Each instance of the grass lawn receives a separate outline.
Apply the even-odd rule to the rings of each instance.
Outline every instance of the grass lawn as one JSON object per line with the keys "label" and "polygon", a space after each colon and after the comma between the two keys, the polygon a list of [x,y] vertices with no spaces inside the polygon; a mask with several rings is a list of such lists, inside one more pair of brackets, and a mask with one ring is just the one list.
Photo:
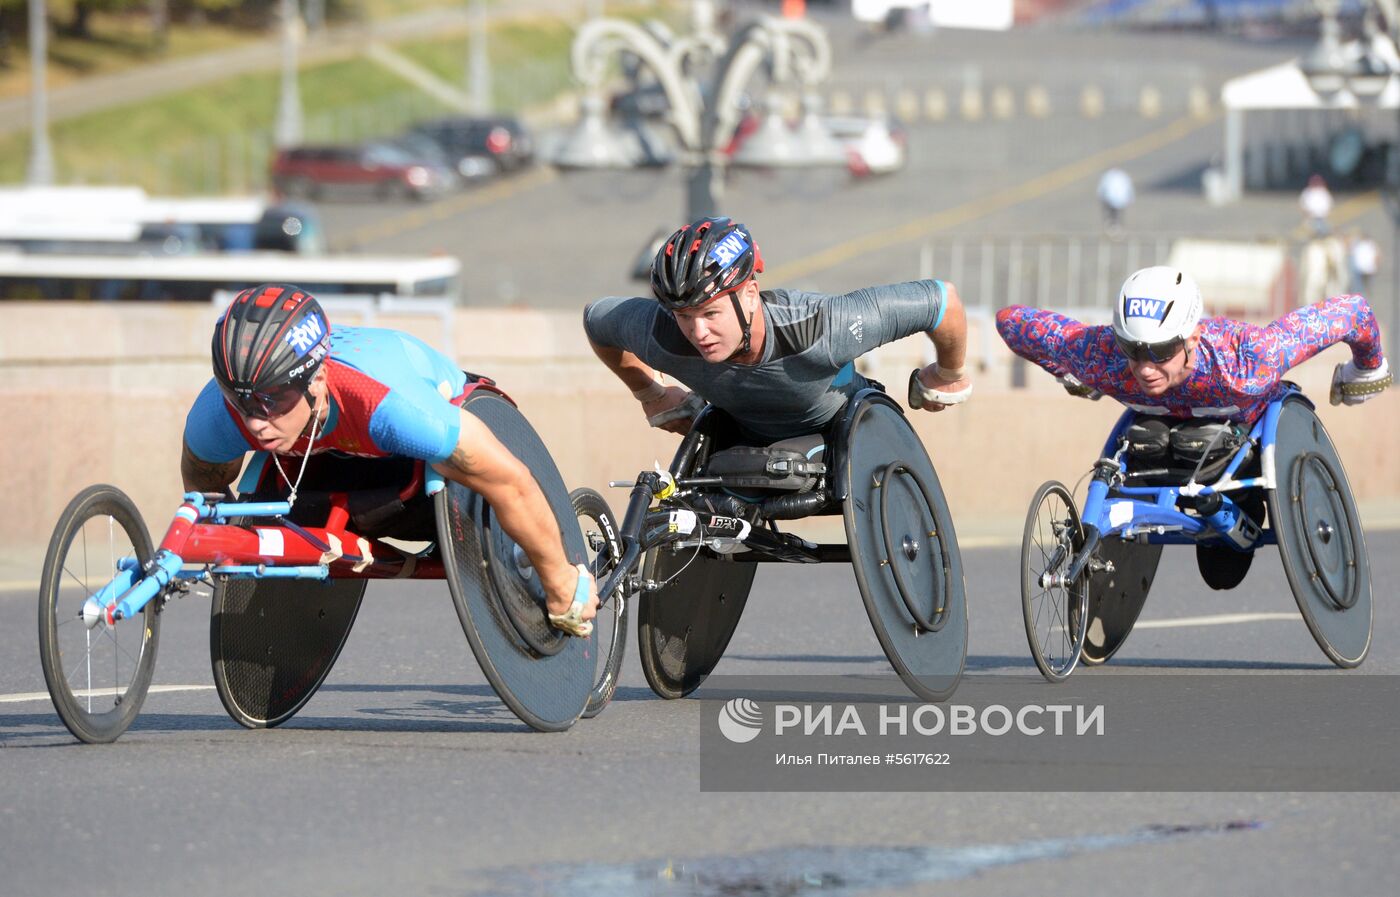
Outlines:
{"label": "grass lawn", "polygon": [[[59,182],[132,183],[160,193],[213,193],[259,189],[264,183],[280,89],[280,76],[276,71],[232,77],[219,83],[52,123],[50,131]],[[393,73],[363,57],[302,68],[299,83],[307,140],[354,140],[395,133],[411,120],[447,111],[447,107]],[[515,111],[547,100],[572,85],[567,52],[575,32],[571,23],[543,17],[497,24],[488,37],[496,108]],[[440,39],[400,44],[396,49],[452,86],[463,87],[468,57],[468,35],[458,34]],[[0,183],[24,180],[30,142],[27,132],[0,138]],[[422,7],[436,0],[364,0],[377,8]],[[639,18],[638,8],[615,4],[618,10]]]}
{"label": "grass lawn", "polygon": [[[48,84],[53,88],[72,84],[84,78],[108,74],[166,59],[190,56],[239,45],[262,37],[262,32],[212,23],[194,27],[174,23],[170,29],[167,46],[163,54],[156,47],[145,15],[117,15],[95,11],[91,21],[94,40],[77,40],[55,28],[50,31],[48,46],[49,53]],[[26,43],[22,34],[11,50],[7,66],[0,68],[0,97],[21,95],[30,91],[30,60]],[[67,18],[65,13],[54,16],[55,21],[62,22]]]}

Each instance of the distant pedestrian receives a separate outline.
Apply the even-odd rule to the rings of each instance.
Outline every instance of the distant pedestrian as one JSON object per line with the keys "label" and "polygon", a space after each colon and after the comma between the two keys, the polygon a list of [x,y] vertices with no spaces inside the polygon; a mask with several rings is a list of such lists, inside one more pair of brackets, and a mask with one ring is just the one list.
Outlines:
{"label": "distant pedestrian", "polygon": [[1371,280],[1378,271],[1379,263],[1379,249],[1375,239],[1358,231],[1353,233],[1349,248],[1349,257],[1351,277],[1351,293],[1365,295],[1369,294]]}
{"label": "distant pedestrian", "polygon": [[1299,197],[1299,206],[1314,236],[1322,236],[1327,234],[1329,230],[1328,218],[1333,207],[1333,197],[1323,177],[1318,174],[1313,174]]}
{"label": "distant pedestrian", "polygon": [[1133,183],[1129,175],[1119,168],[1111,168],[1102,175],[1098,183],[1097,194],[1103,210],[1106,230],[1112,235],[1121,232],[1124,213],[1134,200],[1135,196]]}

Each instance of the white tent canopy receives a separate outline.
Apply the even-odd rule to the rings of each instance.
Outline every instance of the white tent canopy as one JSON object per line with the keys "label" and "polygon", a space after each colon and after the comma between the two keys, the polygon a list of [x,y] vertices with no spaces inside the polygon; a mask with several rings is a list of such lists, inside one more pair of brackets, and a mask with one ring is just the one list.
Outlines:
{"label": "white tent canopy", "polygon": [[[1321,94],[1313,89],[1296,59],[1237,77],[1226,82],[1221,91],[1221,101],[1226,111],[1224,159],[1224,182],[1226,198],[1233,201],[1242,195],[1244,182],[1244,114],[1249,111],[1272,110],[1333,110],[1366,108],[1393,109],[1400,108],[1400,77],[1391,76],[1378,96],[1361,100],[1345,87],[1333,93]],[[1390,62],[1393,70],[1400,70],[1393,45],[1373,42],[1373,52]]]}
{"label": "white tent canopy", "polygon": [[1324,96],[1313,90],[1297,61],[1293,60],[1232,79],[1224,85],[1221,96],[1222,104],[1227,111],[1242,110],[1295,110],[1359,108],[1363,105],[1384,108],[1397,108],[1400,104],[1400,80],[1392,75],[1378,98],[1361,102],[1349,91],[1344,88],[1336,93]]}

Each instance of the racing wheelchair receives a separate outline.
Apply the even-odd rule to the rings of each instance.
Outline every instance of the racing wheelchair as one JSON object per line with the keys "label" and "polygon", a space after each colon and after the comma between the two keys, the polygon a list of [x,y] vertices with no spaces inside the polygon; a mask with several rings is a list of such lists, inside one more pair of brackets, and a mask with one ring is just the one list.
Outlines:
{"label": "racing wheelchair", "polygon": [[[849,562],[878,641],[897,674],[917,697],[940,702],[954,694],[966,657],[967,613],[963,570],[952,520],[930,458],[898,404],[880,389],[859,391],[824,432],[766,445],[752,445],[729,415],[711,405],[699,411],[667,470],[642,471],[633,482],[613,482],[613,487],[632,487],[617,537],[623,549],[601,565],[611,571],[599,592],[615,602],[635,596],[640,661],[649,687],[662,698],[681,698],[698,688],[722,657],[745,606],[759,562]],[[779,530],[779,521],[841,513],[848,544],[818,544]]]}
{"label": "racing wheelchair", "polygon": [[1289,585],[1304,622],[1324,654],[1342,669],[1359,666],[1369,650],[1372,625],[1372,594],[1367,551],[1352,491],[1336,449],[1309,401],[1294,384],[1286,383],[1287,392],[1271,403],[1249,431],[1230,423],[1173,420],[1124,411],[1091,472],[1082,514],[1062,482],[1043,483],[1030,504],[1021,547],[1022,606],[1027,637],[1037,668],[1049,681],[1064,681],[1081,661],[1092,666],[1110,660],[1133,629],[1150,590],[1164,545],[1194,545],[1202,578],[1214,589],[1231,589],[1244,580],[1257,548],[1277,544]]}
{"label": "racing wheelchair", "polygon": [[[409,459],[360,459],[322,454],[310,456],[294,505],[268,456],[258,452],[243,471],[237,501],[220,494],[187,493],[160,545],[155,546],[132,500],[110,485],[91,486],[72,500],[58,521],[45,559],[38,606],[41,663],[52,702],[66,727],[84,743],[113,742],[133,723],[151,686],[163,610],[196,583],[212,585],[210,650],[215,686],[228,715],[247,728],[273,727],[290,720],[320,688],[343,649],[370,579],[445,579],[473,654],[498,696],[521,720],[537,730],[558,731],[603,709],[615,690],[627,610],[620,600],[601,605],[590,638],[569,637],[549,626],[539,577],[478,494]],[[588,563],[601,578],[601,562],[619,555],[606,502],[594,490],[567,491],[550,455],[527,420],[490,380],[470,375],[467,389],[454,402],[479,417],[533,474],[556,515],[569,563]]]}

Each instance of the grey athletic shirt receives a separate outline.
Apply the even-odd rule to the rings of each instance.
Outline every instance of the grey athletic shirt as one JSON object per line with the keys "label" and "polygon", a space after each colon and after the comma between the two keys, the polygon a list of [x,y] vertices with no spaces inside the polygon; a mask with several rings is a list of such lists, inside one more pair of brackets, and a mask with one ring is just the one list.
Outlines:
{"label": "grey athletic shirt", "polygon": [[856,290],[840,296],[784,289],[761,292],[767,328],[761,360],[755,364],[704,361],[684,336],[671,314],[654,299],[614,297],[598,300],[585,308],[584,323],[588,337],[595,343],[632,352],[650,366],[669,375],[732,416],[755,437],[774,441],[819,431],[868,380],[854,372],[853,359],[876,347],[939,326],[945,307],[943,282],[925,280]]}

